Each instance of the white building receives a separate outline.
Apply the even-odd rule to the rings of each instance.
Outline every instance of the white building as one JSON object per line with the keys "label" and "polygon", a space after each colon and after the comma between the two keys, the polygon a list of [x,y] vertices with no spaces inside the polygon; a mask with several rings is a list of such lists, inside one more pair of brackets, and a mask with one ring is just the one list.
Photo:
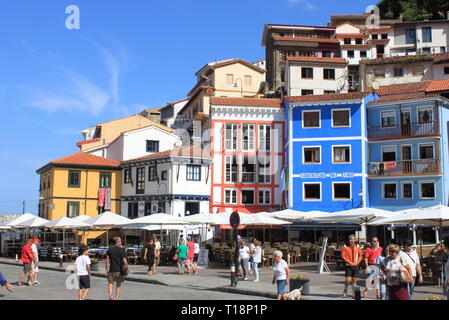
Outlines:
{"label": "white building", "polygon": [[347,79],[348,73],[347,61],[342,58],[322,57],[294,56],[296,57],[287,57],[286,74],[286,87],[288,96],[317,95],[340,92],[344,93],[348,91],[348,83]]}

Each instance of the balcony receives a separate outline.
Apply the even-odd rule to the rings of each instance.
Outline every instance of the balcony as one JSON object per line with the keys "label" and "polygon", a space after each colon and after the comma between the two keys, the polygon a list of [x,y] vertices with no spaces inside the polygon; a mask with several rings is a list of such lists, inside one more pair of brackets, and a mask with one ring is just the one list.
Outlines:
{"label": "balcony", "polygon": [[438,121],[430,121],[428,122],[420,122],[412,123],[400,124],[389,126],[376,126],[368,127],[368,139],[373,141],[378,140],[394,139],[403,138],[419,137],[426,136],[439,136],[439,128]]}
{"label": "balcony", "polygon": [[369,164],[368,173],[370,178],[376,177],[389,176],[401,176],[424,175],[441,175],[440,168],[440,159],[423,159],[421,160],[406,160],[400,161],[378,162],[370,162]]}

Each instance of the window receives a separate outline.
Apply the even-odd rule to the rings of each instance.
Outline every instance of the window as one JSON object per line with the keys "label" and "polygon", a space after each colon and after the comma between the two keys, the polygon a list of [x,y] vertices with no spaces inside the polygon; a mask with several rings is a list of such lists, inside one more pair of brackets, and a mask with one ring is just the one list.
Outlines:
{"label": "window", "polygon": [[228,182],[237,182],[237,171],[238,165],[237,167],[236,157],[231,155],[226,155],[225,158],[225,181]]}
{"label": "window", "polygon": [[385,69],[383,68],[374,68],[374,72],[375,78],[385,78]]}
{"label": "window", "polygon": [[330,90],[324,90],[324,94],[334,94],[335,92],[336,91]]}
{"label": "window", "polygon": [[70,218],[76,217],[79,216],[80,204],[80,202],[69,201],[68,203],[67,201],[67,217]]}
{"label": "window", "polygon": [[201,166],[199,165],[187,165],[187,175],[186,180],[189,181],[201,181]]}
{"label": "window", "polygon": [[362,45],[363,43],[363,39],[359,38],[358,37],[355,41],[356,44],[358,45]]}
{"label": "window", "polygon": [[147,140],[146,143],[146,152],[159,152],[159,141],[149,140]]}
{"label": "window", "polygon": [[350,163],[351,161],[350,150],[350,146],[333,146],[333,163]]}
{"label": "window", "polygon": [[131,168],[127,168],[125,169],[124,170],[124,183],[131,183]]}
{"label": "window", "polygon": [[304,89],[302,90],[301,91],[301,95],[304,96],[309,95],[313,95],[313,90]]}
{"label": "window", "polygon": [[335,80],[335,69],[323,69],[323,78],[327,80]]}
{"label": "window", "polygon": [[145,192],[145,167],[138,167],[136,171],[136,194],[144,194]]}
{"label": "window", "polygon": [[381,150],[382,150],[382,161],[396,161],[396,147],[394,146],[383,146]]}
{"label": "window", "polygon": [[308,68],[302,67],[301,71],[302,73],[302,78],[305,79],[313,79],[313,68]]}
{"label": "window", "polygon": [[271,181],[271,164],[269,156],[266,156],[260,155],[257,157],[258,161],[258,182],[261,183],[270,183]]}
{"label": "window", "polygon": [[434,155],[433,144],[420,144],[419,147],[419,155],[420,159],[433,159],[434,157]]}
{"label": "window", "polygon": [[236,150],[237,148],[237,130],[238,126],[237,124],[233,124],[227,123],[225,129],[226,127],[225,140],[225,149],[228,150]]}
{"label": "window", "polygon": [[388,39],[388,34],[382,34],[381,38],[384,39]]}
{"label": "window", "polygon": [[157,174],[156,167],[154,166],[149,166],[148,182],[149,181],[156,181],[157,179]]}
{"label": "window", "polygon": [[347,182],[334,182],[333,185],[333,200],[351,200],[351,183]]}
{"label": "window", "polygon": [[394,68],[394,77],[403,77],[404,75],[403,68]]}
{"label": "window", "polygon": [[225,192],[225,204],[236,204],[237,202],[237,191],[233,189],[226,189]]}
{"label": "window", "polygon": [[149,201],[145,202],[144,212],[144,216],[147,216],[152,214],[151,206],[151,202],[147,202]]}
{"label": "window", "polygon": [[243,144],[242,149],[245,151],[250,151],[254,150],[254,124],[243,124],[242,128],[243,132]]}
{"label": "window", "polygon": [[252,76],[250,75],[245,75],[244,78],[244,85],[247,86],[251,86],[252,84]]}
{"label": "window", "polygon": [[168,172],[169,171],[165,170],[161,172],[161,180],[162,180],[166,181],[168,177]]}
{"label": "window", "polygon": [[321,201],[321,183],[304,183],[303,186],[303,200],[306,201]]}
{"label": "window", "polygon": [[418,119],[419,123],[424,123],[433,121],[433,109],[430,107],[427,107],[423,108],[418,108]]}
{"label": "window", "polygon": [[51,177],[50,173],[47,177],[47,187],[50,188],[51,186]]}
{"label": "window", "polygon": [[367,56],[367,51],[360,51],[360,57],[362,58],[366,58]]}
{"label": "window", "polygon": [[422,49],[422,53],[425,54],[430,54],[431,52],[431,48],[429,47],[423,47]]}
{"label": "window", "polygon": [[344,44],[351,44],[351,38],[344,38]]}
{"label": "window", "polygon": [[226,74],[226,84],[229,85],[234,85],[234,75],[232,74]]}
{"label": "window", "polygon": [[435,182],[431,181],[433,182],[420,182],[420,198],[423,199],[434,199],[435,197]]}
{"label": "window", "polygon": [[243,189],[242,192],[242,204],[254,204],[254,190],[247,190]]}
{"label": "window", "polygon": [[382,127],[387,127],[396,125],[395,124],[395,112],[393,111],[384,111],[382,112],[381,113],[381,123]]}
{"label": "window", "polygon": [[186,202],[185,205],[185,215],[188,216],[188,215],[192,215],[200,213],[200,203],[198,202]]}
{"label": "window", "polygon": [[440,53],[446,53],[446,47],[442,46],[441,48],[440,46]]}
{"label": "window", "polygon": [[354,58],[355,56],[355,54],[354,50],[348,50],[347,53],[348,58]]}
{"label": "window", "polygon": [[109,172],[100,172],[100,178],[99,187],[102,188],[110,188],[111,186],[111,173]]}
{"label": "window", "polygon": [[383,199],[397,199],[396,186],[397,188],[396,183],[386,183],[384,184],[383,185]]}
{"label": "window", "polygon": [[430,27],[423,27],[422,30],[422,36],[423,42],[432,42],[432,28]]}
{"label": "window", "polygon": [[[68,186],[70,188],[79,188],[80,186],[80,176],[81,172],[79,171],[69,171],[69,175]],[[44,185],[45,187],[45,182]]]}
{"label": "window", "polygon": [[372,38],[373,40],[377,40],[378,38],[378,34],[372,34]]}
{"label": "window", "polygon": [[403,182],[402,185],[402,199],[413,199],[412,183],[410,182]]}
{"label": "window", "polygon": [[270,190],[259,190],[259,205],[269,205],[271,202],[271,194]]}
{"label": "window", "polygon": [[322,53],[322,57],[326,57],[330,58],[331,56],[331,52],[329,51],[323,51]]}
{"label": "window", "polygon": [[[138,216],[138,202],[128,202],[128,218],[137,218]],[[150,208],[150,213],[151,211],[151,206]]]}
{"label": "window", "polygon": [[303,128],[320,128],[320,111],[318,110],[316,111],[304,111],[302,112],[303,122]]}
{"label": "window", "polygon": [[449,67],[444,67],[444,74],[449,74]]}
{"label": "window", "polygon": [[424,67],[422,66],[413,66],[412,70],[413,76],[422,76],[424,73]]}
{"label": "window", "polygon": [[259,151],[270,151],[271,149],[271,125],[259,125]]}
{"label": "window", "polygon": [[414,29],[406,29],[405,32],[406,40],[406,44],[415,44],[416,40],[416,30]]}
{"label": "window", "polygon": [[350,127],[350,111],[349,109],[339,110],[334,110],[336,109],[332,110],[332,127]]}
{"label": "window", "polygon": [[321,148],[319,147],[303,147],[303,163],[306,164],[317,164],[321,163],[321,158],[320,153],[321,155]]}

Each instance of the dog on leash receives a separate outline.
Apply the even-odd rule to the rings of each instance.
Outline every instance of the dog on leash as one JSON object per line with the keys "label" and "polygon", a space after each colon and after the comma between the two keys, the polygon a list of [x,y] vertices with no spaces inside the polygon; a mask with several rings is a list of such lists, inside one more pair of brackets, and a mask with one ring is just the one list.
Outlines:
{"label": "dog on leash", "polygon": [[284,299],[287,300],[300,300],[301,298],[301,293],[302,293],[300,289],[296,289],[294,290],[289,292],[284,295]]}

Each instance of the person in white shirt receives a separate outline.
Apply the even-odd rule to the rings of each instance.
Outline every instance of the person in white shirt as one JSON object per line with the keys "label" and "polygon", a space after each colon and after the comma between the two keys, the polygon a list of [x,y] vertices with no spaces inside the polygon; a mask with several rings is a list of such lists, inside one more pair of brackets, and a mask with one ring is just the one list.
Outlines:
{"label": "person in white shirt", "polygon": [[243,280],[248,280],[248,267],[250,255],[250,249],[245,245],[245,241],[243,239],[240,243],[239,254],[239,259],[241,263],[241,265],[243,269]]}
{"label": "person in white shirt", "polygon": [[80,256],[78,256],[75,262],[76,269],[79,283],[78,300],[86,300],[88,294],[90,289],[90,281],[91,263],[90,259],[88,255],[89,254],[89,250],[87,246],[82,246],[80,249]]}
{"label": "person in white shirt", "polygon": [[[34,281],[34,282],[33,286],[37,286],[41,284],[37,280],[37,279],[39,271],[38,265],[33,261],[32,264],[32,270]],[[33,252],[36,258],[36,262],[39,262],[39,257],[37,245],[40,241],[38,238],[34,238],[32,243],[31,245],[31,249]]]}
{"label": "person in white shirt", "polygon": [[408,288],[410,299],[412,298],[415,282],[417,275],[419,278],[419,284],[423,284],[423,278],[421,266],[419,257],[416,251],[412,247],[412,243],[406,239],[403,244],[403,251],[400,251],[399,256],[406,261],[408,265],[410,265],[412,273],[413,281],[414,282],[408,283]]}
{"label": "person in white shirt", "polygon": [[252,259],[252,269],[254,273],[255,277],[254,283],[255,282],[259,282],[259,275],[258,266],[262,261],[262,248],[260,247],[260,243],[258,240],[254,239],[252,244],[253,248],[251,251]]}
{"label": "person in white shirt", "polygon": [[273,259],[274,261],[273,266],[273,270],[274,274],[272,282],[273,284],[277,283],[277,300],[285,300],[285,287],[288,282],[290,275],[290,271],[288,265],[286,261],[282,259],[283,253],[278,250],[273,253]]}

